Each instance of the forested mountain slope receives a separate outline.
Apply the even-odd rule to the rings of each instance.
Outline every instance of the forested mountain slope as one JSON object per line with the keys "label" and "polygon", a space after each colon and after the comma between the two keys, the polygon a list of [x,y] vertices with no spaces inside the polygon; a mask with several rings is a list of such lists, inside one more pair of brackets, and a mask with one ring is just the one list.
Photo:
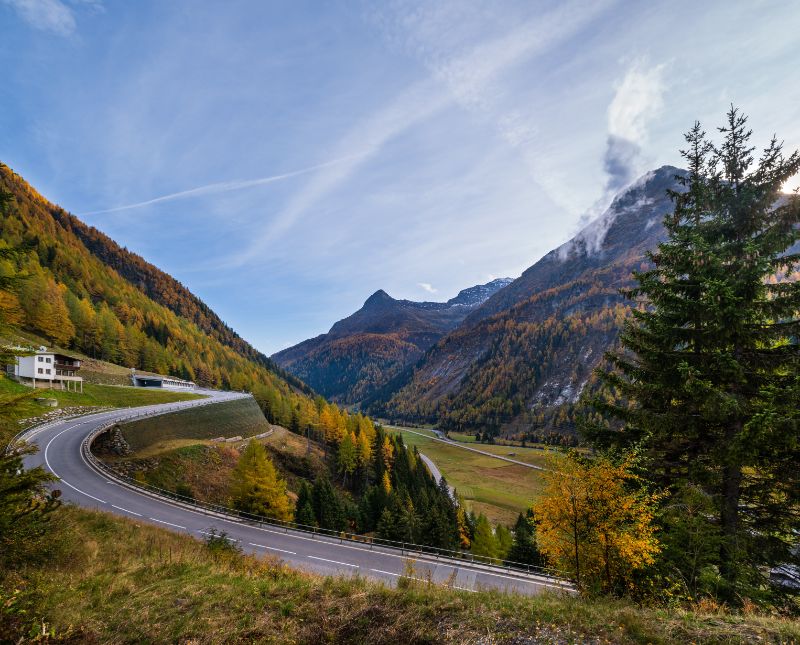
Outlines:
{"label": "forested mountain slope", "polygon": [[286,377],[273,363],[234,333],[218,316],[180,283],[47,200],[8,167],[0,163],[0,190],[5,197],[0,205],[0,244],[24,249],[15,264],[0,263],[1,273],[21,272],[27,276],[17,297],[4,294],[0,303],[9,322],[46,338],[52,343],[80,351],[89,356],[125,366],[191,379],[205,386],[252,390],[277,419],[288,423],[299,408],[309,417],[316,415],[316,404],[301,393],[311,391],[295,377]]}
{"label": "forested mountain slope", "polygon": [[306,382],[317,391],[334,400],[349,403],[355,403],[370,396],[408,366],[418,360],[424,352],[446,333],[463,321],[466,316],[487,299],[511,282],[507,277],[462,290],[457,296],[446,302],[418,302],[394,299],[381,289],[371,295],[357,312],[333,325],[329,332],[277,353],[272,357],[279,365]]}
{"label": "forested mountain slope", "polygon": [[662,218],[672,207],[665,191],[676,188],[676,168],[666,166],[648,174],[618,194],[605,213],[566,244],[548,254],[468,316],[460,326],[438,341],[412,369],[406,370],[367,403],[371,412],[398,419],[436,421],[445,427],[467,429],[479,428],[553,441],[574,432],[574,407],[585,388],[592,385],[592,370],[601,362],[603,353],[616,343],[618,332],[629,311],[629,304],[618,291],[632,284],[631,271],[646,266],[645,252],[655,247],[664,234]]}

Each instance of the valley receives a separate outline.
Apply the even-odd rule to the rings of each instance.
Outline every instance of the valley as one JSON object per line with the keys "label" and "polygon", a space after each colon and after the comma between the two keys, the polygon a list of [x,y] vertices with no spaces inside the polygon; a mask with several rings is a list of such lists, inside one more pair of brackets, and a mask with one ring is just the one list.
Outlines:
{"label": "valley", "polygon": [[[449,484],[454,487],[459,498],[463,500],[467,510],[477,514],[482,513],[494,524],[512,525],[520,513],[524,514],[541,489],[541,474],[535,470],[464,450],[457,444],[446,444],[435,440],[436,436],[432,431],[429,437],[424,436],[428,431],[387,426],[388,430],[400,433],[406,445],[413,446],[435,463]],[[539,466],[544,464],[544,452],[533,448],[511,448],[481,444],[477,447],[482,450],[504,456],[514,452],[513,458]]]}

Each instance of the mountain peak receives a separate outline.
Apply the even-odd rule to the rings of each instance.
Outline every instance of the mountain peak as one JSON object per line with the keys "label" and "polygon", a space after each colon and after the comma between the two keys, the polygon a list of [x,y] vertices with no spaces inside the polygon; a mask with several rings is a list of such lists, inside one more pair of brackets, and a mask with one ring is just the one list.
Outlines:
{"label": "mountain peak", "polygon": [[497,278],[485,284],[478,285],[461,290],[455,297],[448,300],[446,304],[450,306],[475,306],[481,304],[498,291],[512,282],[513,278]]}
{"label": "mountain peak", "polygon": [[382,289],[379,289],[370,296],[364,303],[363,307],[369,307],[381,305],[393,302],[395,301],[387,292]]}

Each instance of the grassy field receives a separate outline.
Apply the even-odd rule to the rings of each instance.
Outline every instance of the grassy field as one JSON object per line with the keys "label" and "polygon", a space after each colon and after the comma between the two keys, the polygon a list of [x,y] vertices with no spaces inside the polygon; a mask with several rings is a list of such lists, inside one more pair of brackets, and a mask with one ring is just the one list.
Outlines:
{"label": "grassy field", "polygon": [[70,507],[58,510],[53,533],[47,540],[48,555],[16,569],[0,569],[0,640],[16,642],[127,643],[355,643],[362,644],[485,643],[662,643],[796,643],[800,638],[800,623],[786,619],[711,611],[644,608],[623,600],[589,600],[545,594],[532,598],[486,593],[469,593],[406,580],[398,590],[358,578],[327,578],[291,571],[275,559],[261,559],[212,550],[191,537],[97,512]]}
{"label": "grassy field", "polygon": [[[388,430],[401,433],[407,445],[415,446],[436,464],[450,485],[454,486],[468,509],[484,513],[494,523],[513,524],[518,514],[528,508],[535,495],[539,492],[541,484],[540,474],[535,470],[471,452],[457,446],[433,440],[433,431],[421,431],[430,436],[421,436],[414,432],[421,432],[415,428],[413,432],[397,427],[387,427]],[[530,449],[524,455],[522,449],[497,446],[481,445],[479,449],[490,448],[498,454],[517,453],[513,458],[531,463],[541,463],[545,457],[542,451]]]}
{"label": "grassy field", "polygon": [[34,401],[34,397],[40,397],[56,399],[60,408],[75,408],[75,411],[87,411],[91,408],[108,406],[115,407],[132,407],[157,403],[166,403],[201,398],[200,395],[189,393],[126,387],[107,386],[85,383],[83,393],[71,392],[53,389],[33,389],[16,382],[0,374],[0,400],[7,400],[26,395],[30,398],[21,400],[11,409],[4,409],[0,415],[0,440],[4,443],[37,418],[54,410],[53,408],[45,407]]}
{"label": "grassy field", "polygon": [[141,451],[149,448],[151,452],[157,452],[164,448],[175,447],[174,440],[189,440],[241,436],[245,438],[266,432],[270,427],[257,403],[251,397],[167,414],[127,423],[121,426],[123,436],[134,451]]}

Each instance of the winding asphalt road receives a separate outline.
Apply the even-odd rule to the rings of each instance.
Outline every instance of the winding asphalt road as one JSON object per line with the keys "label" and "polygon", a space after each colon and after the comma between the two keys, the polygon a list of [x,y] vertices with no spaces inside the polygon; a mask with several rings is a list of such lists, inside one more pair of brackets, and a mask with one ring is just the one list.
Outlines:
{"label": "winding asphalt road", "polygon": [[114,481],[88,463],[81,450],[84,439],[98,429],[112,422],[122,421],[146,414],[159,414],[206,404],[219,403],[250,395],[229,392],[201,391],[211,399],[114,410],[48,423],[25,434],[24,439],[39,446],[39,453],[26,458],[26,466],[42,466],[61,479],[55,486],[61,489],[64,501],[126,517],[140,523],[152,524],[201,539],[213,529],[222,530],[245,551],[255,554],[277,556],[291,567],[326,575],[357,575],[380,580],[392,585],[405,575],[467,591],[493,589],[530,595],[546,590],[570,592],[570,586],[555,579],[510,571],[505,569],[440,557],[414,555],[395,549],[321,536],[271,525],[253,525],[153,496]]}

